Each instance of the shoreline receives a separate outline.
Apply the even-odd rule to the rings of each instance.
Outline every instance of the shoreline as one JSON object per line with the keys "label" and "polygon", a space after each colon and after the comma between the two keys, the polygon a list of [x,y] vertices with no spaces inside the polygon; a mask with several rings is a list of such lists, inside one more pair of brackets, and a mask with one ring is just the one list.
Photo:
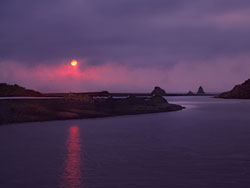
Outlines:
{"label": "shoreline", "polygon": [[75,118],[59,119],[44,120],[32,121],[15,122],[8,123],[2,124],[0,122],[0,127],[3,126],[14,125],[18,124],[19,125],[27,123],[39,123],[48,122],[59,121],[76,120],[85,120],[94,119],[105,118],[109,118],[123,116],[132,116],[143,115],[152,114],[163,113],[179,111],[187,108],[185,107],[183,107],[183,108],[179,110],[163,111],[149,112],[134,114],[119,114],[115,115],[115,114],[112,115],[91,117]]}
{"label": "shoreline", "polygon": [[59,120],[82,119],[102,118],[107,117],[112,117],[124,115],[134,115],[154,113],[177,111],[185,108],[181,106],[176,104],[170,104],[167,102],[163,102],[153,103],[149,101],[144,101],[136,99],[111,99],[103,101],[98,100],[93,103],[88,102],[74,99],[63,98],[59,99],[48,99],[16,99],[0,100],[0,125],[6,125],[15,123],[36,122]]}

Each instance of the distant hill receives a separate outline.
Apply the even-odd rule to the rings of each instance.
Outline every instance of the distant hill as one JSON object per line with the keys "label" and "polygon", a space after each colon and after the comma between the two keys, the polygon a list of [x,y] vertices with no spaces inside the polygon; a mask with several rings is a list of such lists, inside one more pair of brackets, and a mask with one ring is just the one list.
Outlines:
{"label": "distant hill", "polygon": [[239,85],[236,85],[232,90],[222,93],[217,97],[221,98],[225,98],[238,99],[250,99],[250,79],[247,80],[243,83]]}
{"label": "distant hill", "polygon": [[41,93],[33,90],[27,89],[16,84],[14,85],[9,85],[5,83],[0,83],[0,97],[20,97],[24,96],[31,97],[35,97],[44,96]]}

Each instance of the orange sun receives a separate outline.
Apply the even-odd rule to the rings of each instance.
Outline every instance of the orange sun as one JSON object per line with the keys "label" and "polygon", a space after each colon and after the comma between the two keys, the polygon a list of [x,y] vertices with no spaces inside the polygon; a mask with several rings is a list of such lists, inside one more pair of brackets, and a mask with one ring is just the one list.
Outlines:
{"label": "orange sun", "polygon": [[71,62],[71,66],[75,67],[76,65],[77,67],[77,60],[72,60]]}

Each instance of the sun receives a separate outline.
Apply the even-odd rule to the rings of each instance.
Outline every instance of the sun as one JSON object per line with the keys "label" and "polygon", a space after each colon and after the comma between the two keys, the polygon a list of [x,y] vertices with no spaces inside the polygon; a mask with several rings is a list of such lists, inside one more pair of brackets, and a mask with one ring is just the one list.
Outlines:
{"label": "sun", "polygon": [[71,66],[76,67],[78,62],[76,61],[78,60],[72,60],[71,62]]}

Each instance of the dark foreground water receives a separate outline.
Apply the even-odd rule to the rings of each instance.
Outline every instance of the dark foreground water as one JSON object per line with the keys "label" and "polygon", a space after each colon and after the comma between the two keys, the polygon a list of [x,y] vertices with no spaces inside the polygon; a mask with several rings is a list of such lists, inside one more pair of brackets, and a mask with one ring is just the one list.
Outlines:
{"label": "dark foreground water", "polygon": [[250,188],[250,101],[238,100],[224,100],[205,97],[173,97],[168,100],[183,105],[188,109],[176,112],[107,118],[87,120],[81,120],[59,121],[39,123],[30,123],[4,126],[0,126],[0,188],[7,188],[119,188],[242,188]]}

